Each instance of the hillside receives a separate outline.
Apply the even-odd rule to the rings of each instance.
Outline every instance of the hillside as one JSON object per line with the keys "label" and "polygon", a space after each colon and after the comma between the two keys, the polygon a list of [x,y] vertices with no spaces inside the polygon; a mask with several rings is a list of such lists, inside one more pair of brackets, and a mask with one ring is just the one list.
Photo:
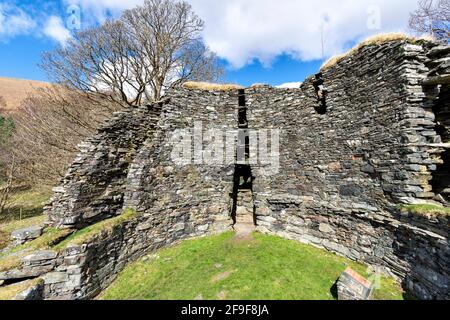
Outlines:
{"label": "hillside", "polygon": [[13,112],[19,108],[21,102],[31,94],[40,88],[43,88],[49,86],[49,84],[44,82],[29,80],[6,78],[0,77],[0,95],[5,99],[7,112]]}

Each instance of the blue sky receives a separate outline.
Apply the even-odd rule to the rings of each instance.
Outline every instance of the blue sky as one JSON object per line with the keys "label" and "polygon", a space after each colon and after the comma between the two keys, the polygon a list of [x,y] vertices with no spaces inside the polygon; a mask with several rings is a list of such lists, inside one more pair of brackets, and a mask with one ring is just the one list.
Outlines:
{"label": "blue sky", "polygon": [[[207,45],[219,55],[227,69],[226,80],[244,85],[250,85],[254,83],[267,83],[273,85],[302,81],[306,77],[316,72],[325,58],[349,49],[352,45],[366,37],[376,33],[396,31],[407,31],[408,14],[417,7],[416,0],[317,0],[313,2],[305,0],[188,0],[206,24],[203,36]],[[64,43],[71,35],[73,31],[67,22],[71,11],[67,12],[69,8],[78,8],[80,27],[85,28],[102,22],[107,17],[117,17],[126,9],[142,3],[142,0],[40,0],[36,1],[22,0],[0,0],[0,76],[47,81],[47,76],[38,66],[42,53]],[[323,56],[321,38],[322,30],[324,39]]]}

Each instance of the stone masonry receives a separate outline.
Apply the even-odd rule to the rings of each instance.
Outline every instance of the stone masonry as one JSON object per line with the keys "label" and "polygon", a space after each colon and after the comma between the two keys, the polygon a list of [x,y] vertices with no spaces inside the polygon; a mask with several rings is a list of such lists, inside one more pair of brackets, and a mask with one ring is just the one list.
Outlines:
{"label": "stone masonry", "polygon": [[[379,45],[369,45],[315,76],[307,79],[299,89],[278,89],[267,86],[253,86],[244,90],[214,91],[193,90],[181,87],[169,89],[162,103],[127,110],[117,114],[85,143],[47,208],[51,223],[60,228],[79,229],[118,215],[126,209],[134,209],[136,217],[98,235],[83,245],[70,247],[58,252],[37,252],[23,259],[21,267],[0,274],[0,279],[19,279],[30,272],[45,279],[41,299],[85,299],[94,297],[110,284],[126,264],[152,251],[181,240],[230,230],[237,219],[245,218],[246,223],[256,223],[257,230],[321,247],[346,257],[378,267],[401,279],[407,293],[422,299],[450,299],[450,253],[448,216],[429,218],[402,213],[399,204],[434,203],[448,206],[450,151],[448,83],[443,83],[449,74],[450,49],[428,42],[395,41]],[[279,172],[267,175],[266,164],[250,162],[242,165],[233,160],[217,165],[206,164],[197,157],[195,144],[206,147],[217,142],[204,133],[208,128],[237,133],[241,130],[280,129],[280,150],[272,157],[279,157]],[[192,161],[182,164],[173,161],[174,137],[175,130],[185,130],[192,138]],[[242,191],[235,182],[243,165],[250,175]],[[245,127],[241,115],[244,97],[246,112]],[[321,82],[322,90],[318,91],[317,81]]]}

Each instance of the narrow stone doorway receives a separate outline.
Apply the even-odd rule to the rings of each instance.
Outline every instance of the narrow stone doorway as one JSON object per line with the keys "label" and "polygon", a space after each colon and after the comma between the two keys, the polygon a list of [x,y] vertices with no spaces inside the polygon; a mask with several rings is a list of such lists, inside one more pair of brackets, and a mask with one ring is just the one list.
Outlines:
{"label": "narrow stone doorway", "polygon": [[236,165],[235,169],[233,195],[233,208],[232,215],[234,224],[233,227],[237,234],[237,236],[248,236],[256,229],[254,214],[254,207],[252,185],[253,179],[250,166],[246,165]]}
{"label": "narrow stone doorway", "polygon": [[255,210],[254,206],[252,186],[253,182],[253,177],[251,167],[248,163],[249,155],[249,140],[248,131],[247,108],[246,103],[245,90],[239,90],[238,97],[238,125],[239,131],[237,140],[236,161],[234,175],[234,181],[232,197],[233,202],[231,215],[234,223],[233,227],[238,237],[248,237],[255,230],[256,226],[254,214]]}

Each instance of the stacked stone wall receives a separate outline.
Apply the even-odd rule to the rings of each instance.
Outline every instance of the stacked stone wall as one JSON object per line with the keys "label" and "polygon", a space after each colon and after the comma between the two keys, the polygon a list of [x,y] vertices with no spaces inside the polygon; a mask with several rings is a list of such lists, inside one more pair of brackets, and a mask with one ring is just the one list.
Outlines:
{"label": "stacked stone wall", "polygon": [[[248,130],[281,129],[279,155],[279,173],[268,174],[266,164],[252,163],[252,196],[256,223],[259,230],[319,246],[355,260],[378,266],[402,279],[408,293],[424,299],[449,299],[450,275],[449,222],[446,216],[430,218],[413,216],[400,211],[397,205],[426,202],[447,204],[432,182],[449,147],[437,128],[436,114],[441,118],[446,109],[445,89],[438,85],[422,84],[431,77],[433,61],[449,54],[445,49],[437,50],[435,44],[396,42],[367,46],[321,73],[324,90],[318,94],[317,78],[308,78],[299,89],[277,89],[266,86],[256,86],[245,89]],[[159,108],[138,108],[120,113],[85,144],[47,210],[54,225],[73,228],[79,228],[116,215],[127,209],[136,210],[138,217],[100,235],[85,245],[58,254],[52,274],[45,284],[45,298],[60,297],[91,298],[108,285],[125,265],[146,253],[180,240],[230,230],[232,223],[235,161],[215,165],[203,162],[194,149],[197,142],[205,148],[214,142],[203,134],[209,129],[238,132],[239,91],[208,91],[172,88]],[[173,160],[174,134],[177,130],[187,130],[193,152],[190,161],[182,165]],[[436,111],[436,95],[444,98]],[[196,123],[201,125],[202,131],[194,130]]]}

